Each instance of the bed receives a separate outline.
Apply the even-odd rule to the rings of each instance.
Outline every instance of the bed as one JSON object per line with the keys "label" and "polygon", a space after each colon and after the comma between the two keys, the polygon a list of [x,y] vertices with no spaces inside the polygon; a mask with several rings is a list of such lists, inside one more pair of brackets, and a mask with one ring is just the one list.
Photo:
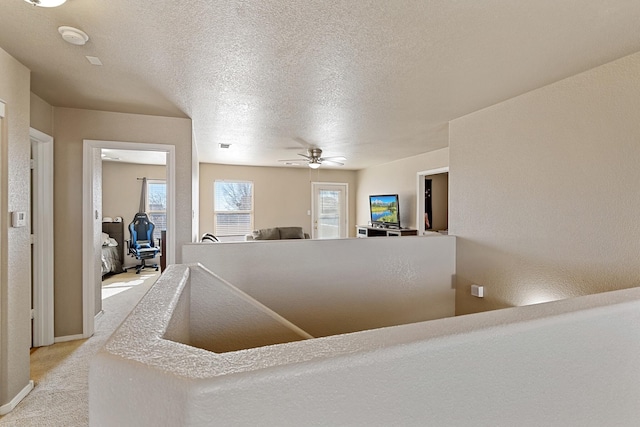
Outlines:
{"label": "bed", "polygon": [[102,238],[101,271],[102,277],[123,272],[124,244],[124,229],[122,221],[118,223],[112,222],[102,222]]}

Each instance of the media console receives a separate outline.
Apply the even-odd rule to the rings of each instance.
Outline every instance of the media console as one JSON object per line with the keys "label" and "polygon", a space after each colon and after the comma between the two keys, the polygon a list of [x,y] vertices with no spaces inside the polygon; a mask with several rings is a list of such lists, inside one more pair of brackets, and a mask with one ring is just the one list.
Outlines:
{"label": "media console", "polygon": [[391,237],[410,236],[414,236],[418,235],[418,230],[414,229],[381,228],[369,226],[356,226],[356,235],[358,238],[373,237]]}

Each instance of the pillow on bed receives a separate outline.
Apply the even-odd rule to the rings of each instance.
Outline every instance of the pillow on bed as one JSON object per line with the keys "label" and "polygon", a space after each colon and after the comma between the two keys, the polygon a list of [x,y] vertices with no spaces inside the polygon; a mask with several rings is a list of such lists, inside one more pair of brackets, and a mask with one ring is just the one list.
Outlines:
{"label": "pillow on bed", "polygon": [[116,240],[112,238],[109,238],[109,241],[108,246],[114,247],[118,246],[118,244]]}
{"label": "pillow on bed", "polygon": [[110,236],[106,233],[102,232],[102,237],[101,242],[102,240],[102,246],[108,246],[110,242]]}

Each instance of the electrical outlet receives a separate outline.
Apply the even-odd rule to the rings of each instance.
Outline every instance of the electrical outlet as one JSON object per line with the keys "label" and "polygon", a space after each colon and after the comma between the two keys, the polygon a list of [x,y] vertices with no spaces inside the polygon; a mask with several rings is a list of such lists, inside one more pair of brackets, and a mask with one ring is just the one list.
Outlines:
{"label": "electrical outlet", "polygon": [[484,287],[479,285],[474,285],[476,284],[472,285],[471,286],[471,295],[476,297],[483,298],[484,296]]}

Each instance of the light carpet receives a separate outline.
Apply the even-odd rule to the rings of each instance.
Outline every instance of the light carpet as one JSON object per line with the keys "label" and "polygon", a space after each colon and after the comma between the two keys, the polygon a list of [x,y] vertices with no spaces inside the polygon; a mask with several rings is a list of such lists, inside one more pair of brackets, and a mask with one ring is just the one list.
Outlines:
{"label": "light carpet", "polygon": [[31,378],[35,383],[35,387],[12,412],[0,418],[0,426],[44,426],[48,427],[63,426],[85,426],[89,425],[88,400],[88,373],[90,360],[104,344],[161,274],[157,272],[147,272],[143,271],[138,275],[133,272],[127,272],[115,275],[103,281],[103,314],[96,322],[94,335],[88,339],[57,343],[51,346],[38,348],[31,355]]}

